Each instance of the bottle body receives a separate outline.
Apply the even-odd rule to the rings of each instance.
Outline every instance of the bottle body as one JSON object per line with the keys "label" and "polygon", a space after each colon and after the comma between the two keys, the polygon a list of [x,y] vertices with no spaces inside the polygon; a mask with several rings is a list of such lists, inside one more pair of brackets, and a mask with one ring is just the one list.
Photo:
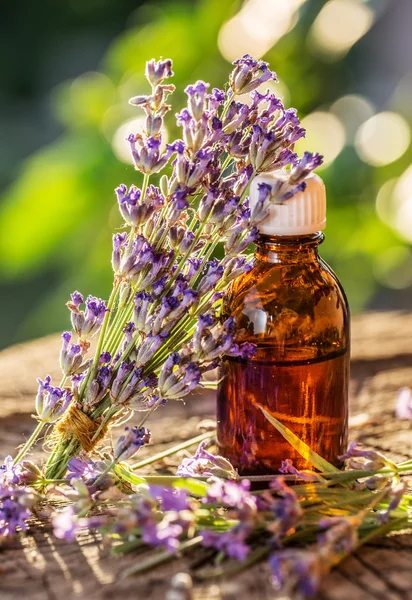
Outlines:
{"label": "bottle body", "polygon": [[256,355],[250,359],[226,358],[223,362],[217,402],[218,440],[219,451],[244,475],[256,475],[278,472],[283,459],[290,458],[298,469],[309,468],[309,464],[298,454],[265,417],[259,407],[263,407],[318,453],[333,464],[338,465],[338,455],[345,453],[347,442],[349,365],[349,311],[344,293],[336,277],[328,266],[319,257],[317,248],[324,235],[319,233],[306,236],[261,236],[257,249],[253,269],[234,281],[225,299],[223,310],[224,316],[235,315],[240,340],[256,344]]}

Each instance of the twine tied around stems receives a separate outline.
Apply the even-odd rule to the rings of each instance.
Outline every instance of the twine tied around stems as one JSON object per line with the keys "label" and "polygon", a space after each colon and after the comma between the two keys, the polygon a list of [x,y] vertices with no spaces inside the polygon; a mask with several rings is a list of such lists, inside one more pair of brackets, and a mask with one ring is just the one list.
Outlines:
{"label": "twine tied around stems", "polygon": [[[81,445],[84,451],[91,452],[100,440],[105,437],[109,426],[105,423],[102,427],[100,423],[94,421],[75,405],[73,403],[72,405],[63,418],[56,426],[56,433],[66,438],[71,435],[75,436]],[[96,434],[99,429],[100,430],[96,436]]]}

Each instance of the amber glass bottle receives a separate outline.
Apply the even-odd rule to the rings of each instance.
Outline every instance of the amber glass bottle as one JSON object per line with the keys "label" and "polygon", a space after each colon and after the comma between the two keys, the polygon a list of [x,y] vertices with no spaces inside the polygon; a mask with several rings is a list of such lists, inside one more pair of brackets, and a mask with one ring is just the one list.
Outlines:
{"label": "amber glass bottle", "polygon": [[325,200],[323,182],[316,176],[311,176],[306,191],[274,211],[261,228],[252,270],[234,281],[225,299],[223,314],[235,316],[240,340],[256,344],[256,355],[251,359],[226,358],[223,363],[217,403],[218,437],[219,450],[242,474],[257,475],[277,472],[283,459],[290,458],[298,469],[310,467],[274,428],[259,409],[260,404],[313,449],[333,464],[338,465],[338,455],[345,452],[347,440],[349,359],[349,313],[346,298],[337,277],[318,254],[318,247],[325,237],[319,230],[325,226]]}

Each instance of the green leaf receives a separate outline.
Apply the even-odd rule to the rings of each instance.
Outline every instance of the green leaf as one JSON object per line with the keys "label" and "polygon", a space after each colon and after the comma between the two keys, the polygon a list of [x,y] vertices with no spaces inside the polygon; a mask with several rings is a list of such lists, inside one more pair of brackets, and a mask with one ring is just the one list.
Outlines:
{"label": "green leaf", "polygon": [[324,473],[337,471],[336,467],[335,467],[311,449],[308,445],[299,439],[294,433],[275,418],[262,406],[258,404],[258,406],[266,418],[282,435],[304,459],[311,463],[315,468]]}

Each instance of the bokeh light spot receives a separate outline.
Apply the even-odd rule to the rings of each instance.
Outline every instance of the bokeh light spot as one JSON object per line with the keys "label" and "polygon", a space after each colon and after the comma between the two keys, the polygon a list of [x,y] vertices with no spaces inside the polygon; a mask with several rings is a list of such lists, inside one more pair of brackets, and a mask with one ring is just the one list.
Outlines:
{"label": "bokeh light spot", "polygon": [[337,60],[343,57],[356,42],[368,31],[372,24],[374,19],[374,14],[370,7],[358,0],[329,0],[321,10],[315,20],[310,31],[309,38],[309,42],[315,53],[330,61]]}
{"label": "bokeh light spot", "polygon": [[296,13],[299,8],[306,0],[247,0],[238,14],[224,24],[219,32],[218,41],[219,50],[225,59],[231,62],[247,52],[258,58],[265,54],[278,40],[294,27],[297,21]]}
{"label": "bokeh light spot", "polygon": [[356,132],[361,125],[367,120],[373,116],[375,110],[371,102],[366,98],[360,95],[350,94],[340,97],[331,107],[331,112],[340,118],[344,125],[345,126],[346,138],[347,143],[353,143]]}
{"label": "bokeh light spot", "polygon": [[383,252],[377,255],[374,262],[373,270],[377,280],[387,287],[394,289],[403,289],[412,285],[412,253],[408,247],[399,245],[387,249]]}
{"label": "bokeh light spot", "polygon": [[360,158],[365,162],[374,166],[383,166],[393,162],[402,156],[407,149],[410,143],[410,128],[405,119],[396,113],[386,111],[376,114],[361,125],[356,134],[355,139],[355,144],[356,150]]}
{"label": "bokeh light spot", "polygon": [[345,131],[341,121],[337,116],[331,113],[318,111],[310,114],[302,120],[302,125],[306,130],[306,138],[301,139],[296,145],[296,151],[300,153],[306,150],[312,152],[316,151],[324,156],[324,162],[323,167],[333,162],[342,150],[345,143]]}

